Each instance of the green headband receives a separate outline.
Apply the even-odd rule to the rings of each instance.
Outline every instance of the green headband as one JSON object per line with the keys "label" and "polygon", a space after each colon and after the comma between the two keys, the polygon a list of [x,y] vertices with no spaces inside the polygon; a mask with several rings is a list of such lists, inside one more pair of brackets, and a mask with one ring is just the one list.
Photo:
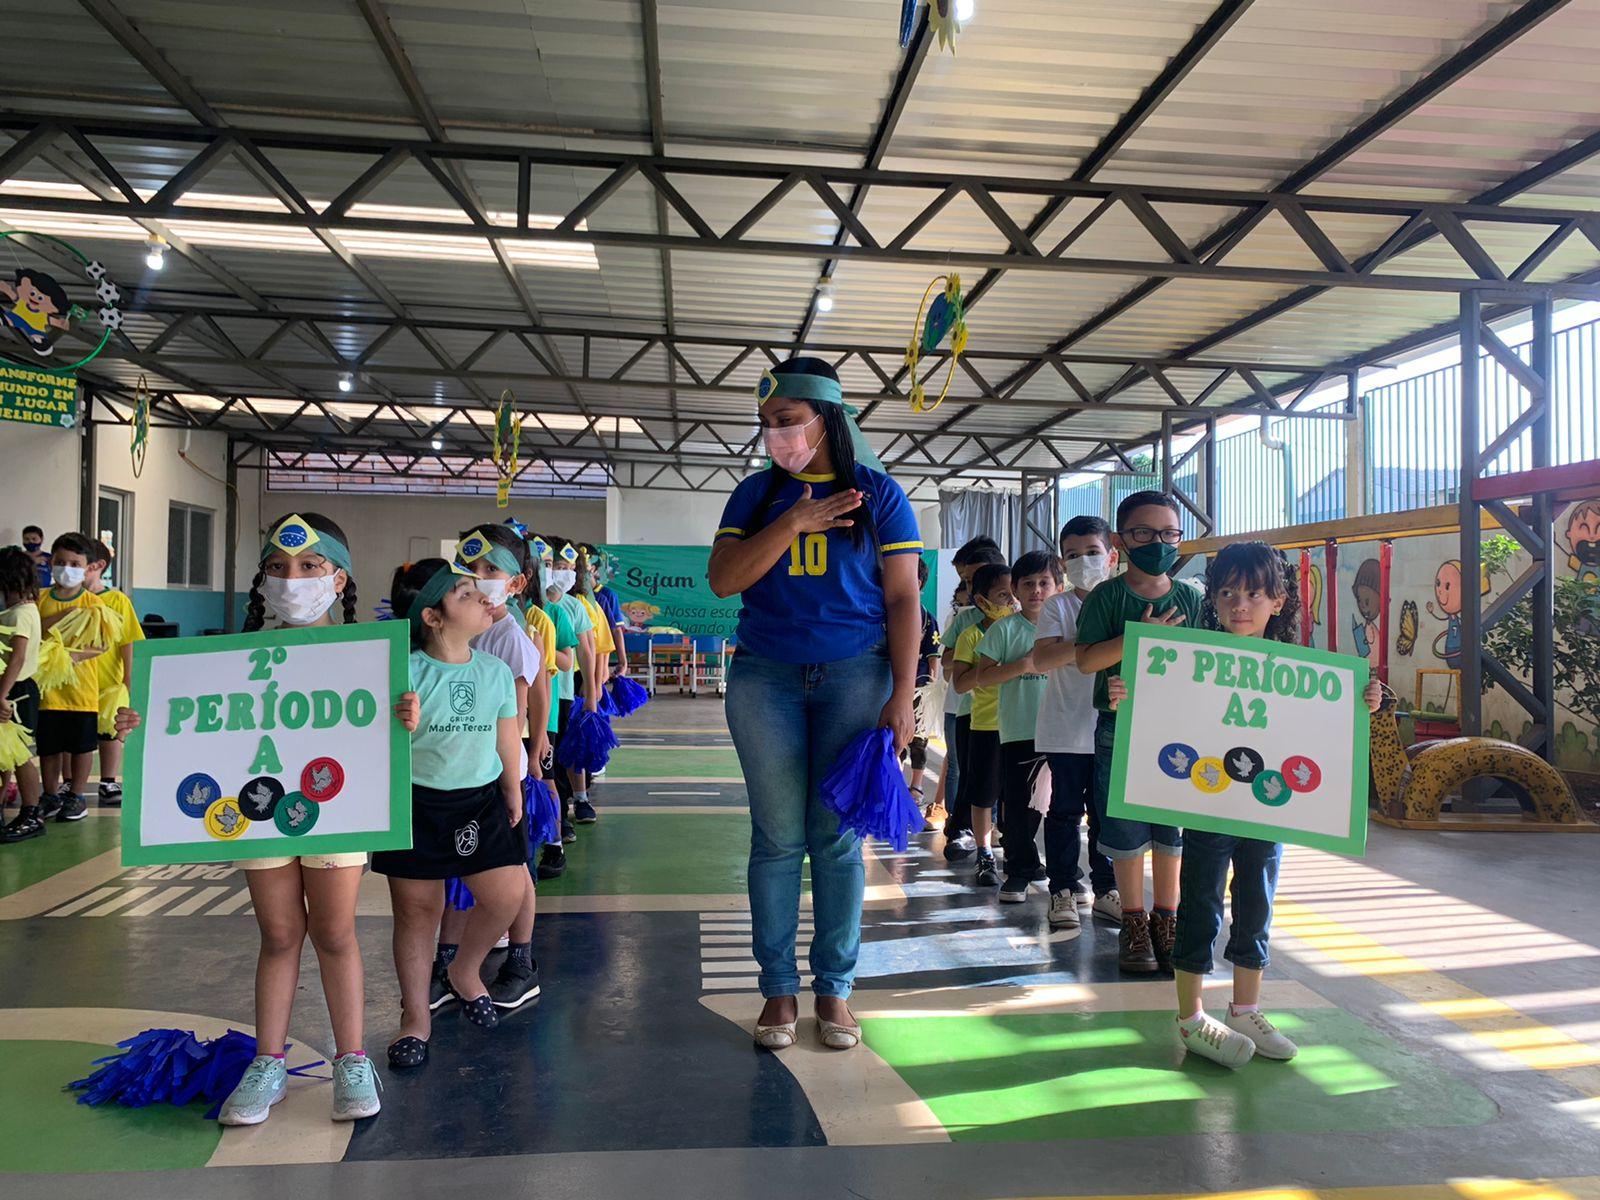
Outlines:
{"label": "green headband", "polygon": [[471,573],[458,567],[452,562],[436,571],[418,592],[405,615],[415,630],[425,630],[422,612],[428,608],[438,608],[447,594],[453,589],[459,579],[471,577]]}
{"label": "green headband", "polygon": [[284,518],[271,533],[263,546],[260,561],[264,562],[274,551],[281,551],[292,557],[310,551],[324,558],[350,575],[354,573],[348,548],[332,533],[319,533],[302,517],[296,514]]}
{"label": "green headband", "polygon": [[458,542],[455,551],[455,560],[465,566],[483,559],[510,576],[516,576],[524,572],[512,551],[492,541],[479,529],[472,532]]}

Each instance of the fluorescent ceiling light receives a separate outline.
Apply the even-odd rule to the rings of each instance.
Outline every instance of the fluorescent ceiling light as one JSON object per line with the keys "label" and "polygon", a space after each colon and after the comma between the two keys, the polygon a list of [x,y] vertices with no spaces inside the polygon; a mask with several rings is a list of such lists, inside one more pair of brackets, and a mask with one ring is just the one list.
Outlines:
{"label": "fluorescent ceiling light", "polygon": [[[70,239],[149,240],[150,235],[138,222],[122,217],[5,209],[5,195],[84,200],[96,198],[87,188],[69,183],[11,180],[0,186],[0,223]],[[496,259],[489,241],[468,235],[410,234],[337,226],[329,230],[355,256],[493,263]],[[289,227],[261,227],[224,221],[171,218],[162,222],[172,233],[195,245],[327,255],[331,252],[311,231]],[[599,264],[591,243],[542,243],[503,241],[507,256],[514,264],[597,271]],[[466,214],[456,209],[357,203],[348,210],[351,217],[392,220],[421,220],[468,224]],[[179,200],[178,206],[231,209],[243,212],[288,212],[275,198],[191,191]],[[532,228],[555,228],[563,217],[530,213],[529,223]],[[514,227],[516,214],[491,210],[485,214],[492,225]],[[308,199],[319,212],[330,202]],[[155,193],[146,189],[138,193],[146,199]]]}

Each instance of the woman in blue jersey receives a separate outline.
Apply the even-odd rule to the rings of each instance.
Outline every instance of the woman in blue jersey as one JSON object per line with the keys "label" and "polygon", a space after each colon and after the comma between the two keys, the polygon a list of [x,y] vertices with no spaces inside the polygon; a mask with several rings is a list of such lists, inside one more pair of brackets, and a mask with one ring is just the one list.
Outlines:
{"label": "woman in blue jersey", "polygon": [[795,1043],[799,985],[796,944],[802,861],[810,856],[815,932],[809,953],[820,1039],[829,1048],[848,1049],[859,1042],[859,1028],[848,1007],[860,942],[863,868],[859,842],[820,801],[819,785],[851,738],[874,726],[893,729],[898,751],[911,740],[921,612],[915,567],[923,549],[914,515],[902,489],[885,475],[846,410],[837,373],[824,360],[799,356],[764,373],[757,391],[760,422],[772,466],[740,483],[728,501],[710,558],[709,581],[717,596],[742,595],[737,654],[730,669],[726,711],[747,786],[753,820],[748,874],[754,953],[766,1002],[755,1029],[756,1044],[775,1051]]}

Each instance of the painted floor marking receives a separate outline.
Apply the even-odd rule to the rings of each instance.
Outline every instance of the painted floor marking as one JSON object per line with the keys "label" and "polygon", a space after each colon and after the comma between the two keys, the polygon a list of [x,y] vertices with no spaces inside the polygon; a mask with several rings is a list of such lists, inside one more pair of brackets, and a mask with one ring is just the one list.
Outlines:
{"label": "painted floor marking", "polygon": [[[314,1076],[289,1076],[286,1098],[274,1107],[271,1120],[259,1126],[225,1129],[207,1167],[271,1166],[338,1162],[344,1158],[354,1123],[331,1121],[331,1070],[319,1068]],[[195,1014],[132,1009],[39,1007],[0,1010],[0,1027],[6,1038],[22,1040],[71,1040],[113,1045],[143,1029],[160,1027],[190,1029],[201,1039],[217,1038],[232,1028],[254,1036],[254,1026],[239,1021]],[[332,1057],[291,1030],[290,1069]]]}
{"label": "painted floor marking", "polygon": [[1031,1197],[1024,1200],[1600,1200],[1600,1176],[1546,1180],[1526,1180],[1499,1178],[1459,1178],[1446,1183],[1354,1187],[1306,1188],[1284,1187],[1224,1192],[1174,1193],[1136,1197],[1122,1196]]}

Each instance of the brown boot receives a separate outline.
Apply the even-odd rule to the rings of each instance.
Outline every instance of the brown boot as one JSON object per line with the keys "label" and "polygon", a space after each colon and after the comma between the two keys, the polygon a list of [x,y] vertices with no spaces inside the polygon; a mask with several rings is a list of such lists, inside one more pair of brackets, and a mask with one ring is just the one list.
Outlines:
{"label": "brown boot", "polygon": [[1137,973],[1154,973],[1159,969],[1153,948],[1149,918],[1144,912],[1124,913],[1119,938],[1119,967],[1122,971]]}
{"label": "brown boot", "polygon": [[1175,942],[1176,922],[1176,913],[1157,910],[1150,915],[1150,936],[1156,963],[1161,971],[1170,972],[1172,968],[1172,959]]}

